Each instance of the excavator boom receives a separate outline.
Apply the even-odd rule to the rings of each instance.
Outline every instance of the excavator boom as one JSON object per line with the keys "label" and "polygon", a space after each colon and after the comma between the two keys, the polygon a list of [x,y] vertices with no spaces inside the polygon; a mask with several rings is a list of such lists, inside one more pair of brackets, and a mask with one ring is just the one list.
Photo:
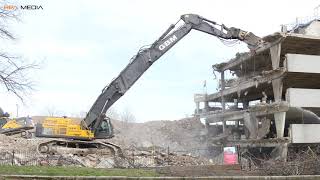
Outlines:
{"label": "excavator boom", "polygon": [[122,96],[127,92],[130,88],[143,74],[150,66],[170,49],[193,29],[206,33],[225,40],[232,39],[237,39],[246,43],[250,50],[254,50],[264,43],[262,39],[252,33],[236,28],[227,28],[224,24],[220,25],[215,22],[194,14],[186,14],[181,16],[180,20],[181,20],[185,23],[174,31],[177,25],[172,25],[149,47],[142,49],[132,58],[130,62],[110,84],[104,88],[83,121],[86,126],[92,131],[95,132],[99,127],[105,116],[106,111]]}

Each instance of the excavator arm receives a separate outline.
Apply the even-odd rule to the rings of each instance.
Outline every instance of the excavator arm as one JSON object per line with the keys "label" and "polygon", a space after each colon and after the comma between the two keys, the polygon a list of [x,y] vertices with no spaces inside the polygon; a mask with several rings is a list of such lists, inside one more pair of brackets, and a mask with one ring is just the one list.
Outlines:
{"label": "excavator arm", "polygon": [[[260,46],[263,42],[262,39],[249,32],[234,28],[228,28],[224,25],[220,25],[215,22],[206,19],[198,15],[192,14],[181,15],[181,20],[184,21],[183,25],[175,29],[176,25],[172,25],[150,46],[146,48],[140,49],[138,53],[132,58],[130,62],[110,84],[104,88],[85,118],[82,123],[88,128],[94,132],[98,129],[105,116],[106,111],[122,96],[127,92],[130,88],[142,75],[150,66],[170,49],[193,29],[224,39],[237,39],[246,43],[250,50],[254,50]],[[220,29],[216,28],[220,26]]]}

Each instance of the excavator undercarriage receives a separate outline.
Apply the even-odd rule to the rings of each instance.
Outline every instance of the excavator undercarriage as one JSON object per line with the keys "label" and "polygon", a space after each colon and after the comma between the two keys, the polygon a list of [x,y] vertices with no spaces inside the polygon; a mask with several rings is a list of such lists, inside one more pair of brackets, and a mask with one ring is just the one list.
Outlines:
{"label": "excavator undercarriage", "polygon": [[2,129],[0,130],[0,134],[3,134],[9,136],[17,135],[21,137],[26,138],[28,139],[32,137],[32,133],[28,130],[31,130],[35,127],[18,127],[20,128],[8,129]]}
{"label": "excavator undercarriage", "polygon": [[37,149],[40,154],[48,154],[52,155],[63,154],[70,154],[80,156],[86,156],[90,154],[94,154],[104,156],[117,156],[121,157],[123,156],[122,151],[120,147],[114,144],[108,142],[104,142],[99,140],[87,141],[75,140],[56,139],[45,142],[39,144]]}

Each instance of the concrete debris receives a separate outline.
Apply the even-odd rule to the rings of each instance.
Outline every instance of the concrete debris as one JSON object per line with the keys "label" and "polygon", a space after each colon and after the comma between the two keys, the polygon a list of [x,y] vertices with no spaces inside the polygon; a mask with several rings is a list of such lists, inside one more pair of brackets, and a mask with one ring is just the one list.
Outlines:
{"label": "concrete debris", "polygon": [[183,166],[188,165],[194,165],[213,164],[209,160],[199,156],[206,154],[204,125],[198,119],[192,118],[187,118],[177,121],[154,121],[143,123],[129,123],[113,120],[115,132],[115,138],[110,139],[110,142],[117,144],[124,150],[125,158],[115,157],[110,157],[110,155],[93,154],[89,154],[85,156],[81,156],[66,152],[65,154],[44,155],[37,152],[37,144],[53,139],[47,138],[38,138],[34,137],[30,139],[1,135],[0,133],[0,164],[30,165],[53,166],[66,166],[89,167],[102,168],[125,167],[155,167],[173,165]]}
{"label": "concrete debris", "polygon": [[98,168],[110,168],[114,167],[115,163],[115,160],[112,158],[100,158],[98,163],[97,163],[95,167]]}
{"label": "concrete debris", "polygon": [[36,152],[37,148],[37,144],[40,142],[45,141],[45,139],[28,139],[16,137],[7,136],[2,134],[0,134],[0,151],[3,150],[26,150]]}
{"label": "concrete debris", "polygon": [[125,149],[136,148],[148,148],[158,146],[166,149],[168,146],[170,149],[170,151],[179,151],[183,153],[190,153],[197,155],[202,155],[206,154],[206,147],[205,138],[206,130],[204,125],[198,119],[194,118],[186,118],[181,120],[173,121],[152,121],[144,123],[129,123],[129,125],[124,122],[113,120],[112,122],[114,126],[115,132],[115,138],[111,139],[111,141]]}
{"label": "concrete debris", "polygon": [[130,163],[132,167],[159,167],[166,166],[181,166],[200,165],[204,165],[213,164],[210,160],[202,157],[196,156],[191,155],[190,153],[188,154],[181,154],[169,152],[162,151],[148,150],[150,151],[142,150],[135,150],[133,151],[127,150],[126,153]]}

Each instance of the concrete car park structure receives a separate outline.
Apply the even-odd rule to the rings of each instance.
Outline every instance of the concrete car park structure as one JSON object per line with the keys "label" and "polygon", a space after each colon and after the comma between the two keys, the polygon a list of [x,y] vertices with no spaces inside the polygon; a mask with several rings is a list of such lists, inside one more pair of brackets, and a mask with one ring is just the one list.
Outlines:
{"label": "concrete car park structure", "polygon": [[214,72],[220,74],[219,91],[212,94],[195,94],[194,99],[196,106],[196,113],[200,118],[204,118],[208,130],[209,144],[217,146],[236,146],[242,149],[259,148],[268,148],[272,152],[278,151],[276,157],[287,158],[288,146],[305,144],[310,143],[320,143],[319,123],[320,105],[320,23],[317,19],[306,24],[298,26],[289,32],[284,28],[280,32],[264,37],[265,45],[255,51],[241,53],[237,53],[235,58],[229,61],[213,65]]}

